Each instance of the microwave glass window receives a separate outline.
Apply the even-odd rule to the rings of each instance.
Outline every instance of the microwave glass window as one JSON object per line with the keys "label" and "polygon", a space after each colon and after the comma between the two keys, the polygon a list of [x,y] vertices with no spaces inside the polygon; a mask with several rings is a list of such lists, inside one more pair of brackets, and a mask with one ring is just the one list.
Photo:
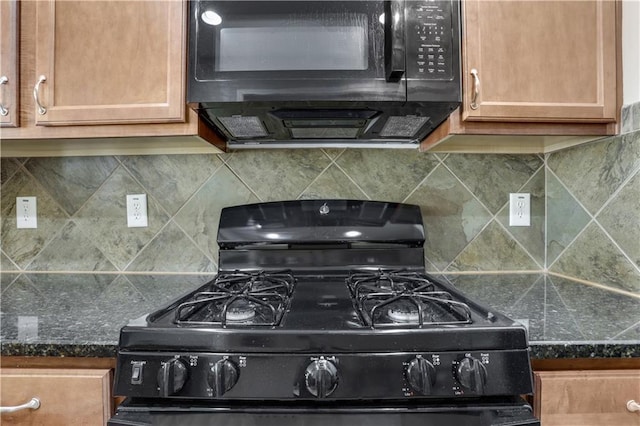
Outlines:
{"label": "microwave glass window", "polygon": [[363,14],[346,14],[344,15],[324,15],[321,23],[316,19],[296,17],[294,21],[282,19],[275,19],[249,25],[233,26],[219,29],[218,44],[215,69],[220,72],[248,71],[349,70],[367,70],[369,53],[367,16]]}

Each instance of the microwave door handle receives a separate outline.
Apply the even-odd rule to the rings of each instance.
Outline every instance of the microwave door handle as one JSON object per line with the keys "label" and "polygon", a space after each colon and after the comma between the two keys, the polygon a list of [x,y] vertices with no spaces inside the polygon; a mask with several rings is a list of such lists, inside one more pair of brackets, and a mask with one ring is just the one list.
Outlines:
{"label": "microwave door handle", "polygon": [[385,76],[387,82],[399,82],[405,72],[405,31],[404,0],[385,0],[384,5],[384,33]]}

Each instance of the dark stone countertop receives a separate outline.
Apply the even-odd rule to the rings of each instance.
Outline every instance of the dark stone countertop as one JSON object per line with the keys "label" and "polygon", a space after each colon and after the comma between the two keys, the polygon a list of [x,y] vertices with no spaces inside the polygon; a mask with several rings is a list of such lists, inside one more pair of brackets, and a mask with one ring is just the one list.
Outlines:
{"label": "dark stone countertop", "polygon": [[[213,275],[202,275],[34,274],[20,274],[3,272],[0,277],[1,304],[0,309],[0,356],[114,357],[117,349],[119,329],[130,320],[150,312],[211,279]],[[523,323],[528,327],[532,359],[563,358],[619,358],[640,357],[640,299],[562,278],[543,274],[459,274],[444,277],[474,300]]]}

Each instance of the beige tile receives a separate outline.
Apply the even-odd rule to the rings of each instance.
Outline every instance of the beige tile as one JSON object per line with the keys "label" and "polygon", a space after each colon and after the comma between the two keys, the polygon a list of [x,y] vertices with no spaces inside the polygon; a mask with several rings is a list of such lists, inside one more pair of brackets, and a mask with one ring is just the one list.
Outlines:
{"label": "beige tile", "polygon": [[606,207],[596,219],[605,229],[618,245],[639,268],[640,266],[640,172],[637,172],[635,176],[630,180]]}
{"label": "beige tile", "polygon": [[185,234],[182,230],[172,222],[169,223],[139,254],[127,268],[127,271],[158,272],[209,272],[215,270],[215,265]]}
{"label": "beige tile", "polygon": [[19,168],[19,163],[15,159],[11,158],[2,158],[0,161],[0,185],[2,185],[10,178],[16,173]]}
{"label": "beige tile", "polygon": [[568,276],[600,284],[614,288],[626,290],[640,294],[640,273],[615,245],[596,223],[591,223],[586,229],[567,249],[550,268],[550,270]]}
{"label": "beige tile", "polygon": [[540,266],[536,264],[533,258],[516,243],[498,223],[493,222],[482,231],[456,258],[447,270],[456,271],[524,271],[539,270]]}
{"label": "beige tile", "polygon": [[451,154],[446,158],[445,163],[452,171],[489,210],[495,214],[508,203],[509,193],[518,192],[521,188],[543,165],[542,159],[536,155],[488,155],[466,154]]}
{"label": "beige tile", "polygon": [[276,201],[297,199],[301,194],[332,161],[320,150],[300,149],[298,150],[256,150],[237,152],[228,160],[228,165],[255,193],[263,201]]}
{"label": "beige tile", "polygon": [[76,224],[70,221],[62,230],[34,259],[25,269],[32,271],[113,271],[118,270],[95,245],[93,241],[82,233],[78,228]]}
{"label": "beige tile", "polygon": [[362,149],[345,151],[335,162],[345,171],[370,198],[374,200],[399,202],[404,200],[429,173],[439,164],[437,158],[433,155],[411,150]]}
{"label": "beige tile", "polygon": [[24,165],[29,171],[47,191],[62,207],[69,215],[73,215],[102,184],[119,164],[114,157],[60,157],[58,158],[31,158]]}
{"label": "beige tile", "polygon": [[531,208],[530,212],[531,216],[529,227],[509,226],[509,204],[505,205],[497,215],[497,219],[512,237],[516,239],[536,261],[542,270],[545,264],[545,176],[544,169],[540,169],[526,185],[518,191],[530,194]]}
{"label": "beige tile", "polygon": [[[40,186],[26,173],[19,170],[2,188],[1,200],[2,210],[1,222],[2,226],[2,248],[6,255],[21,268],[25,268],[42,249],[59,231],[68,222],[68,216]],[[35,196],[37,200],[38,226],[36,229],[18,229],[16,222],[16,200],[17,196]]]}
{"label": "beige tile", "polygon": [[223,163],[217,155],[199,154],[197,155],[161,155],[120,157],[123,163],[130,172],[143,186],[147,191],[161,203],[163,208],[173,216],[195,192]]}
{"label": "beige tile", "polygon": [[4,252],[0,252],[0,272],[9,271],[16,271],[20,269],[17,266]]}
{"label": "beige tile", "polygon": [[367,199],[366,194],[361,191],[337,166],[333,165],[326,170],[301,194],[300,198],[305,199]]}
{"label": "beige tile", "polygon": [[552,264],[560,254],[583,229],[590,222],[591,218],[588,214],[576,200],[564,187],[552,173],[547,173],[547,190],[546,194],[547,198],[547,265]]}
{"label": "beige tile", "polygon": [[140,251],[168,221],[169,217],[160,207],[154,197],[148,194],[147,199],[148,227],[127,228],[126,195],[145,193],[144,189],[128,174],[124,168],[119,167],[74,217],[74,221],[84,235],[86,235],[119,270],[123,270]]}
{"label": "beige tile", "polygon": [[621,185],[628,178],[640,167],[640,131],[596,142],[557,152],[549,156],[548,165],[570,191],[587,209],[591,214],[595,214]]}
{"label": "beige tile", "polygon": [[174,220],[196,243],[199,248],[212,259],[218,261],[218,248],[216,240],[221,209],[225,207],[258,202],[258,198],[225,166],[219,169],[212,177],[177,214]]}
{"label": "beige tile", "polygon": [[490,213],[460,183],[445,167],[439,166],[434,171],[416,190],[405,202],[420,205],[426,232],[425,252],[428,260],[440,270],[444,270],[449,263],[454,259],[483,228],[491,219]]}

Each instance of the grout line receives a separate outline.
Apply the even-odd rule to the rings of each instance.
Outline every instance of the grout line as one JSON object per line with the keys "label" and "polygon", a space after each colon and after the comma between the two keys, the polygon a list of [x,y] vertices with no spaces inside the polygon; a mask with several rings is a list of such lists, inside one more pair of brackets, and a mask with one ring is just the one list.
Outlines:
{"label": "grout line", "polygon": [[350,176],[345,169],[340,166],[337,162],[334,162],[335,166],[356,186],[356,188],[362,192],[368,200],[371,200],[371,196]]}
{"label": "grout line", "polygon": [[547,272],[548,262],[548,217],[549,219],[548,210],[548,167],[547,162],[549,154],[543,154],[544,180],[544,211],[543,240],[543,267],[545,272]]}
{"label": "grout line", "polygon": [[556,264],[567,251],[577,240],[585,231],[595,220],[594,216],[588,210],[576,197],[569,189],[559,177],[555,174],[551,168],[549,168],[548,171],[567,192],[573,199],[583,210],[589,218],[589,220],[583,227],[574,237],[571,241],[567,243],[563,250],[561,250],[556,257],[551,263],[547,265],[546,269],[549,270],[552,266]]}
{"label": "grout line", "polygon": [[[13,261],[1,247],[0,250],[0,251],[12,265],[17,269],[12,272],[16,272],[18,273],[22,271],[22,268]],[[0,267],[0,274],[1,272],[5,272],[9,273],[13,271],[3,271],[2,271]]]}
{"label": "grout line", "polygon": [[[242,178],[233,168],[231,164],[225,162],[224,167],[232,173],[250,192],[257,198],[259,202],[264,202],[263,198],[246,182],[245,182]],[[213,175],[209,178],[212,179]],[[217,170],[216,173],[218,172]]]}
{"label": "grout line", "polygon": [[626,290],[618,289],[608,286],[602,284],[596,283],[578,278],[565,275],[560,273],[554,272],[548,272],[547,275],[564,279],[593,287],[603,290],[608,291],[630,297],[635,298],[640,300],[640,294],[627,291]]}
{"label": "grout line", "polygon": [[608,232],[603,225],[596,220],[593,221],[600,229],[614,246],[627,260],[636,271],[640,274],[640,265],[636,265],[636,263],[618,244],[615,240]]}
{"label": "grout line", "polygon": [[[560,259],[592,223],[596,223],[614,245],[640,274],[640,267],[629,257],[625,251],[621,249],[617,243],[600,223],[597,218],[613,201],[619,194],[637,174],[640,174],[640,163],[620,184],[616,190],[612,193],[598,210],[593,215],[589,210],[576,196],[564,182],[551,168],[547,167],[547,171],[553,175],[559,183],[591,219],[585,225],[557,256],[551,264],[546,265],[547,270],[557,263]],[[547,188],[545,186],[545,196],[548,198]],[[545,238],[548,238],[548,234],[545,229]],[[546,244],[545,249],[546,252]]]}
{"label": "grout line", "polygon": [[[570,308],[568,304],[567,304],[557,288],[553,282],[553,280],[548,280],[548,284],[550,284],[553,290],[560,300],[563,306],[567,312],[577,329],[580,333],[583,339],[586,339],[586,336],[580,324],[576,319],[571,310],[576,311],[576,309]],[[546,314],[546,307],[545,312]]]}
{"label": "grout line", "polygon": [[617,340],[618,337],[633,329],[640,329],[640,321],[639,321],[623,330],[618,333],[609,339],[607,340]]}
{"label": "grout line", "polygon": [[458,182],[471,196],[475,201],[479,203],[481,207],[485,209],[486,212],[488,212],[490,217],[486,224],[479,230],[473,238],[469,241],[465,245],[444,268],[445,271],[452,266],[455,262],[465,250],[471,244],[480,236],[495,219],[500,210],[499,208],[497,213],[493,213],[476,195],[443,161],[442,165]]}
{"label": "grout line", "polygon": [[217,271],[218,267],[218,262],[213,259],[208,253],[203,250],[197,242],[193,239],[189,233],[184,230],[177,221],[172,219],[169,221],[173,221],[174,225],[187,237],[201,253],[215,265]]}
{"label": "grout line", "polygon": [[[476,195],[443,161],[442,164],[473,197],[491,216],[488,222],[482,228],[447,265],[443,270],[447,270],[465,250],[471,244],[484,232],[491,223],[495,221],[507,234],[529,257],[534,263],[544,269],[544,263],[542,266],[523,244],[498,220],[498,217],[503,210],[508,207],[509,201],[505,202],[501,207],[499,207],[495,214],[479,199]],[[542,161],[542,163],[517,190],[520,191],[532,181],[541,170],[544,170],[545,166],[544,160],[538,156]],[[544,195],[546,196],[546,185]],[[546,222],[546,211],[545,213],[545,224]]]}
{"label": "grout line", "polygon": [[545,276],[540,276],[535,280],[531,286],[524,291],[518,299],[509,306],[509,309],[511,309],[523,300],[533,289],[535,287],[542,281],[544,284]]}
{"label": "grout line", "polygon": [[546,273],[544,277],[543,300],[543,339],[547,339],[547,305],[548,307],[547,299],[548,301],[547,294],[547,290],[549,283],[548,276]]}
{"label": "grout line", "polygon": [[[302,195],[333,165],[335,164],[334,160],[323,150],[320,150],[325,157],[329,160],[329,164],[325,167],[306,185],[294,199],[299,200]],[[348,174],[347,177],[349,178]]]}
{"label": "grout line", "polygon": [[[402,201],[404,203],[420,188],[439,167],[444,165],[443,160],[436,155],[434,155],[435,160],[436,158],[437,163],[430,172],[427,173],[422,180],[420,180],[417,184],[408,194]],[[445,157],[449,156],[447,154]]]}
{"label": "grout line", "polygon": [[[452,276],[461,275],[501,275],[516,274],[520,275],[525,274],[542,274],[544,271],[528,270],[498,270],[494,271],[439,271],[434,273],[445,275],[454,275]],[[427,271],[427,273],[433,274],[434,272]]]}
{"label": "grout line", "polygon": [[66,275],[70,274],[79,275],[137,275],[155,276],[157,275],[178,276],[184,275],[195,276],[216,276],[218,272],[199,272],[193,271],[187,272],[161,271],[81,271],[75,270],[71,271],[61,270],[52,270],[50,271],[24,271],[19,274],[40,275],[58,275],[62,274]]}

